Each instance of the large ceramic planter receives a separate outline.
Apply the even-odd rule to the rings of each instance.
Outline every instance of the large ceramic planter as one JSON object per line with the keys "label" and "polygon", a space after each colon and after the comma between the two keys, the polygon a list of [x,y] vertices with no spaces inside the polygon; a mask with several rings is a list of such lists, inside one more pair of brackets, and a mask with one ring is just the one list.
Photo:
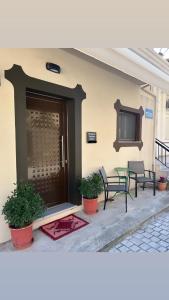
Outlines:
{"label": "large ceramic planter", "polygon": [[167,189],[167,183],[165,182],[158,182],[158,190],[163,191]]}
{"label": "large ceramic planter", "polygon": [[32,244],[33,240],[32,228],[32,224],[28,226],[23,228],[17,229],[13,229],[15,228],[10,227],[11,235],[12,242],[15,248],[19,249],[23,249],[28,247]]}
{"label": "large ceramic planter", "polygon": [[93,199],[89,199],[83,198],[83,202],[84,212],[87,214],[92,215],[90,214],[95,214],[98,210],[98,203],[97,198]]}

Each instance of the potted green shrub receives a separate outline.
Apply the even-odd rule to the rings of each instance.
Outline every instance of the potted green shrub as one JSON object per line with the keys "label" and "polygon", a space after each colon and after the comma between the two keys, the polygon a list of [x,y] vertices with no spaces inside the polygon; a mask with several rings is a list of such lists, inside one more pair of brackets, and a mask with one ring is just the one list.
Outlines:
{"label": "potted green shrub", "polygon": [[11,233],[11,239],[14,246],[18,249],[26,248],[31,245],[33,241],[32,226],[33,221],[42,216],[45,208],[44,203],[42,199],[39,194],[35,192],[33,185],[29,183],[19,183],[14,190],[10,196],[8,196],[7,200],[3,208],[2,213],[5,219],[9,226]]}
{"label": "potted green shrub", "polygon": [[162,176],[161,175],[160,180],[159,178],[157,185],[158,183],[158,190],[162,191],[167,189],[167,178],[166,178]]}
{"label": "potted green shrub", "polygon": [[103,184],[100,175],[96,173],[92,173],[92,174],[85,178],[82,178],[80,186],[80,192],[83,198],[83,204],[85,213],[89,214],[93,214],[97,212],[98,208],[98,198],[99,194],[103,191]]}

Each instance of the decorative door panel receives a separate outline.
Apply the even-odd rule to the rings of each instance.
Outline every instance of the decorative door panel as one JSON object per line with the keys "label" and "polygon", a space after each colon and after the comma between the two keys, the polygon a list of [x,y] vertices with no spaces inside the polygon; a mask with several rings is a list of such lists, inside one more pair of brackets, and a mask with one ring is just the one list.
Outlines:
{"label": "decorative door panel", "polygon": [[47,206],[53,206],[67,201],[67,173],[65,161],[66,152],[66,120],[64,104],[60,101],[52,101],[37,99],[35,97],[27,97],[27,136],[28,158],[28,180],[34,184],[36,189],[44,199]]}

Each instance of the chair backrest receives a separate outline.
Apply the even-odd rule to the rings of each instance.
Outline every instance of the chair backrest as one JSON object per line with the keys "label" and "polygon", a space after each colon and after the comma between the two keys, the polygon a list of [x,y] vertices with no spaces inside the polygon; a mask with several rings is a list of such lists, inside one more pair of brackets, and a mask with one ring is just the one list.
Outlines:
{"label": "chair backrest", "polygon": [[106,172],[103,166],[99,169],[99,172],[102,178],[104,184],[106,184],[108,182]]}
{"label": "chair backrest", "polygon": [[144,174],[144,161],[128,161],[128,169],[131,171],[133,171],[138,174]]}

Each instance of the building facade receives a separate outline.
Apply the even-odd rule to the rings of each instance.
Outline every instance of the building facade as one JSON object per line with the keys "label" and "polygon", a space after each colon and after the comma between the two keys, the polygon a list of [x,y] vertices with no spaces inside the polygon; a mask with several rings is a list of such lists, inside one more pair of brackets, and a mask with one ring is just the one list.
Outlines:
{"label": "building facade", "polygon": [[[81,209],[81,198],[78,191],[77,183],[81,176],[86,176],[104,166],[108,174],[114,173],[114,167],[127,167],[128,160],[143,160],[147,169],[154,169],[155,159],[155,149],[154,142],[157,128],[156,101],[157,91],[148,88],[150,83],[144,76],[139,77],[122,69],[95,58],[76,49],[0,49],[0,117],[1,123],[0,127],[1,145],[0,166],[0,211],[8,196],[14,187],[13,183],[24,180],[30,180],[36,183],[36,187],[43,195],[47,205],[51,208],[66,203],[71,204],[71,208],[66,208],[66,214]],[[0,243],[10,240],[10,233],[2,215],[0,215]],[[52,212],[35,223],[34,228],[46,223],[55,218],[64,214],[64,210],[61,209],[60,214]],[[47,61],[60,66],[61,72],[57,73],[47,70],[46,65]],[[91,137],[91,133],[96,134],[96,142],[90,144],[86,137]],[[126,60],[126,67],[129,61],[124,55],[121,59]],[[153,116],[148,116],[147,112],[151,112]]]}

